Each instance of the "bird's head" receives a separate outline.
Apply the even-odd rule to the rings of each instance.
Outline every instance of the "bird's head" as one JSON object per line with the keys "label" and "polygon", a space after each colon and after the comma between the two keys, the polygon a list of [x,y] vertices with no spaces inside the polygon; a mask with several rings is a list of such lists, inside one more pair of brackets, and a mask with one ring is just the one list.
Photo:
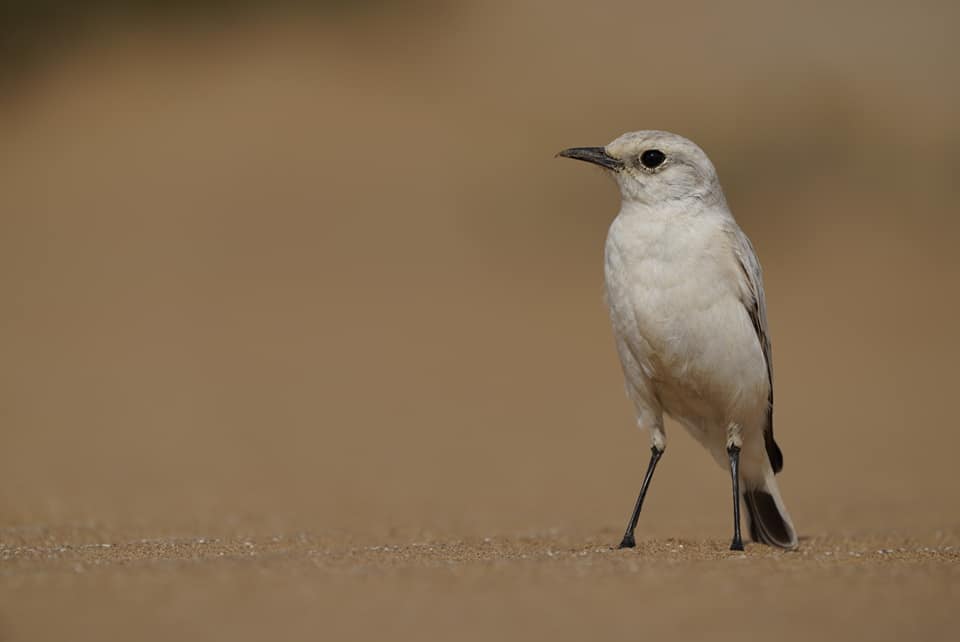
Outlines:
{"label": "bird's head", "polygon": [[696,199],[708,204],[724,201],[714,166],[704,152],[690,140],[669,132],[650,130],[626,133],[603,147],[580,147],[563,150],[558,155],[596,164],[611,173],[619,185],[623,200],[650,206],[673,200]]}

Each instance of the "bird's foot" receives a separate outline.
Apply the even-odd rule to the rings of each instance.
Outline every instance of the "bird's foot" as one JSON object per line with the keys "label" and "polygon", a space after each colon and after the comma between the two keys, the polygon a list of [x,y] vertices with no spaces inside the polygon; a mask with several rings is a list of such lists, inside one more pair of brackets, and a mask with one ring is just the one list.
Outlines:
{"label": "bird's foot", "polygon": [[744,551],[744,546],[741,539],[734,539],[731,544],[730,549],[732,551]]}
{"label": "bird's foot", "polygon": [[635,548],[636,544],[633,534],[627,533],[629,534],[625,534],[618,548],[618,549],[631,548]]}

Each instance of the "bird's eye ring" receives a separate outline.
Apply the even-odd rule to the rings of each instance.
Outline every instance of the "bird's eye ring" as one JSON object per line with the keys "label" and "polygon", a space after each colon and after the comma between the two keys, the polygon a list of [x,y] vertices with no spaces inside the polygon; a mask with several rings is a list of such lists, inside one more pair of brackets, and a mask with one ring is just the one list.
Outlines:
{"label": "bird's eye ring", "polygon": [[666,160],[666,155],[661,151],[657,149],[650,149],[643,152],[640,157],[640,161],[643,166],[649,169],[654,169],[662,164]]}

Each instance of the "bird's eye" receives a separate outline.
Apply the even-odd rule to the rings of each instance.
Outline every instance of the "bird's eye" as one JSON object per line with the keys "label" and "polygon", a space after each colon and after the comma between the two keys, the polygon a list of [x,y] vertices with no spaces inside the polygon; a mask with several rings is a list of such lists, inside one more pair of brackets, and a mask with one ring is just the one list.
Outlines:
{"label": "bird's eye", "polygon": [[666,158],[665,154],[661,151],[657,149],[651,149],[643,152],[640,157],[640,162],[646,167],[650,169],[654,169],[663,163]]}

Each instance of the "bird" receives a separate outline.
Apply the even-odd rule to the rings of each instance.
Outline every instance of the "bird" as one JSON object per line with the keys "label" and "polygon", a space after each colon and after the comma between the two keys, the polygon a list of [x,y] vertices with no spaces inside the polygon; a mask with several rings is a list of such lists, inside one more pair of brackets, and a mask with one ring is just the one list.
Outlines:
{"label": "bird", "polygon": [[603,147],[572,147],[557,155],[596,165],[616,180],[621,196],[620,209],[607,231],[604,254],[605,295],[627,391],[638,425],[649,433],[651,454],[638,497],[619,548],[634,548],[638,518],[655,470],[666,446],[664,415],[674,418],[724,468],[729,468],[732,486],[734,531],[730,550],[744,551],[740,522],[741,504],[745,507],[751,540],[783,549],[797,549],[799,540],[774,476],[783,469],[783,454],[774,438],[772,353],[760,262],[750,241],[738,225],[729,209],[714,165],[700,147],[684,137],[666,131],[648,130],[625,133]]}

